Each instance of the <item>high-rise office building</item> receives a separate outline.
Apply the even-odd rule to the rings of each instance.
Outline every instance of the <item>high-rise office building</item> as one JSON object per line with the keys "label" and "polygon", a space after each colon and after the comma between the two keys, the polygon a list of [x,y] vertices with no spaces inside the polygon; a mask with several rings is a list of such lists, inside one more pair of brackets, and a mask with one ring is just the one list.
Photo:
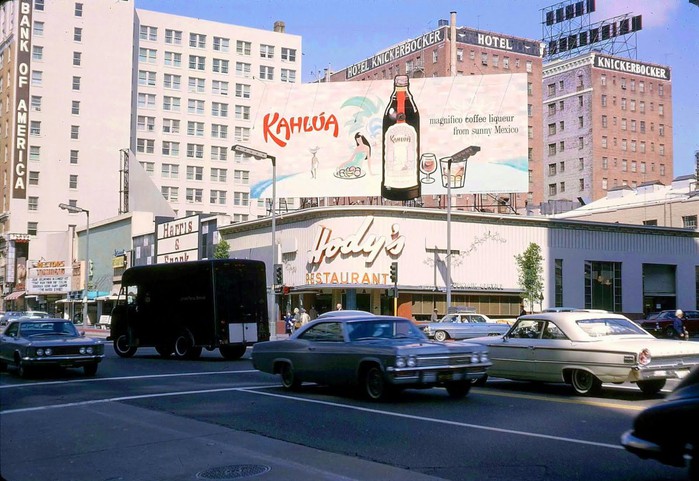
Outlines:
{"label": "high-rise office building", "polygon": [[[70,225],[85,226],[86,216],[58,208],[61,203],[89,211],[91,223],[132,209],[139,196],[165,197],[174,216],[196,213],[228,214],[234,222],[265,214],[264,202],[251,202],[248,183],[254,160],[232,153],[230,145],[247,141],[255,114],[255,101],[271,83],[301,81],[301,37],[285,33],[283,21],[262,30],[138,9],[128,0],[11,0],[0,4],[0,146],[2,182],[2,208],[0,212],[0,283],[5,293],[23,290],[23,274],[34,259],[64,259],[69,251],[66,233]],[[132,169],[143,169],[152,181],[151,193],[130,191],[125,167],[130,159]]]}

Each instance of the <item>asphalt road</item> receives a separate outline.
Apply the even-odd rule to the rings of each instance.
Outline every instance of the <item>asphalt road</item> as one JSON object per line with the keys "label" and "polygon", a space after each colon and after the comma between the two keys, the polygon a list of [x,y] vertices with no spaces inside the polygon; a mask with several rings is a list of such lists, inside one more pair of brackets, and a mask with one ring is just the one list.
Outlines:
{"label": "asphalt road", "polygon": [[152,349],[141,349],[133,359],[119,359],[108,346],[107,356],[95,378],[85,378],[79,370],[48,372],[28,380],[18,378],[13,370],[0,374],[0,472],[7,481],[154,480],[243,479],[253,474],[257,480],[460,480],[686,480],[687,471],[639,459],[622,449],[618,440],[640,410],[661,400],[666,392],[649,399],[632,385],[606,385],[601,397],[576,397],[568,386],[492,380],[484,388],[474,388],[465,400],[451,400],[443,389],[405,391],[396,401],[378,404],[365,401],[354,394],[306,384],[297,394],[284,391],[276,377],[254,371],[248,358],[227,362],[215,352],[206,352],[199,361],[162,360]]}

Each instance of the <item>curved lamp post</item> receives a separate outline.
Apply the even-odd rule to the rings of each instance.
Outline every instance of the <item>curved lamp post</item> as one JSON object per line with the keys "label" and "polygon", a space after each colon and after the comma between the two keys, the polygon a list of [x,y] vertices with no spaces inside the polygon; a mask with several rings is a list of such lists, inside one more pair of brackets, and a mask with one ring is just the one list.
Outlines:
{"label": "curved lamp post", "polygon": [[89,272],[89,241],[90,237],[89,224],[90,226],[89,210],[73,205],[62,203],[60,203],[58,207],[71,213],[86,213],[86,247],[84,273],[83,312],[83,326],[85,327],[89,324],[88,319],[88,306]]}

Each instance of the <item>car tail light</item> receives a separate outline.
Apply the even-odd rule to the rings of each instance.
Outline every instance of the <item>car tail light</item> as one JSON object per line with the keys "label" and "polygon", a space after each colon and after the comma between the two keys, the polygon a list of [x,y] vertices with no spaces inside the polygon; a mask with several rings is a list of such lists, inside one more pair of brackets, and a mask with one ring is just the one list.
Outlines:
{"label": "car tail light", "polygon": [[648,365],[651,361],[651,355],[650,351],[646,348],[641,351],[638,356],[638,360],[639,364],[644,365]]}

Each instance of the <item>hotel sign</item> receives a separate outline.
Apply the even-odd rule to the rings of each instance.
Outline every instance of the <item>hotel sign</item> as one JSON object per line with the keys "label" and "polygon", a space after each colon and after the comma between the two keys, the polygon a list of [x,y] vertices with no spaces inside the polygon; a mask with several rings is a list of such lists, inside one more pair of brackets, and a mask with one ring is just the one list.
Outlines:
{"label": "hotel sign", "polygon": [[20,0],[18,4],[18,32],[16,62],[17,75],[16,75],[14,135],[14,151],[12,185],[12,197],[16,199],[26,199],[26,192],[27,172],[29,121],[30,87],[30,76],[32,21],[32,0]]}
{"label": "hotel sign", "polygon": [[662,80],[670,81],[670,69],[666,67],[657,66],[631,60],[609,57],[597,53],[594,57],[594,67],[626,73],[639,75]]}
{"label": "hotel sign", "polygon": [[441,42],[445,39],[445,33],[446,29],[440,27],[440,29],[427,33],[421,36],[404,42],[377,54],[372,57],[352,65],[346,68],[346,79],[350,79],[373,69]]}

